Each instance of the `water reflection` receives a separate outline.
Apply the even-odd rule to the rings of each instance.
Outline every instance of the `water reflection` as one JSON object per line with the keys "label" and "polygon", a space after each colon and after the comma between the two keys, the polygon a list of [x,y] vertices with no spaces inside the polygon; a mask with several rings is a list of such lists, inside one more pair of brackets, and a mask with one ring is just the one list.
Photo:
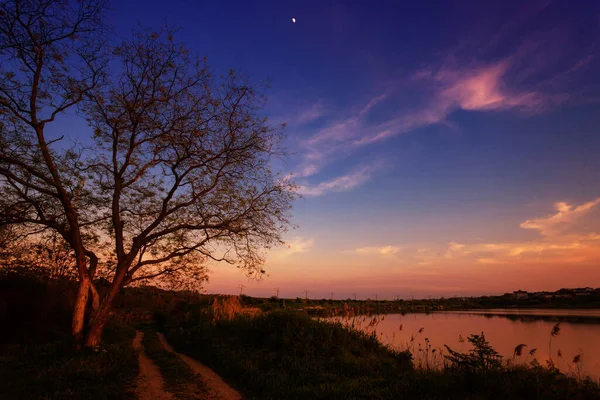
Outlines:
{"label": "water reflection", "polygon": [[[373,326],[367,329],[368,319],[361,325],[362,329],[375,330],[381,341],[392,346],[403,349],[410,349],[415,357],[416,363],[425,367],[425,363],[441,365],[444,354],[448,354],[443,344],[449,345],[454,350],[467,351],[471,348],[469,343],[465,340],[469,335],[484,332],[491,345],[507,360],[513,361],[515,347],[521,344],[526,344],[521,356],[514,356],[514,363],[529,363],[536,359],[543,364],[551,357],[558,368],[565,373],[582,376],[588,375],[595,379],[600,379],[600,323],[581,323],[562,322],[560,334],[554,337],[550,346],[551,332],[556,322],[543,320],[523,319],[513,310],[495,310],[492,314],[480,312],[440,312],[428,314],[419,313],[411,314],[387,314]],[[599,310],[563,310],[553,314],[547,310],[529,310],[525,315],[536,316],[547,317],[600,317]],[[578,354],[582,354],[580,363],[572,362]],[[536,349],[535,354],[530,356],[531,349]]]}

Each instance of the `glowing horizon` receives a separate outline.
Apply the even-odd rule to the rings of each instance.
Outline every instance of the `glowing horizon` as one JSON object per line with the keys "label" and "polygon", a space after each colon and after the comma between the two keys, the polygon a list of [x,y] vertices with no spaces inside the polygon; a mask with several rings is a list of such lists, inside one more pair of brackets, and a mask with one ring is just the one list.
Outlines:
{"label": "glowing horizon", "polygon": [[[236,285],[245,285],[244,294],[269,297],[273,295],[275,286],[279,288],[281,297],[304,297],[304,290],[310,290],[310,298],[329,298],[332,291],[336,294],[335,298],[370,298],[391,299],[397,296],[408,298],[498,294],[520,289],[531,291],[551,291],[566,287],[584,287],[600,281],[600,271],[593,271],[600,262],[600,233],[589,230],[590,221],[598,222],[600,215],[600,197],[583,204],[571,205],[564,202],[556,202],[553,213],[523,221],[517,228],[537,231],[537,238],[514,242],[494,242],[464,243],[460,242],[387,244],[360,247],[323,253],[321,249],[311,259],[311,252],[315,246],[315,239],[296,236],[287,241],[289,246],[270,252],[266,266],[271,275],[261,281],[240,279],[238,271],[222,271],[219,266],[215,267],[212,278],[215,283],[207,285],[210,293],[236,294],[240,288]],[[568,269],[570,278],[557,273]],[[477,288],[470,288],[468,284],[476,284]],[[340,272],[339,264],[345,264]]]}

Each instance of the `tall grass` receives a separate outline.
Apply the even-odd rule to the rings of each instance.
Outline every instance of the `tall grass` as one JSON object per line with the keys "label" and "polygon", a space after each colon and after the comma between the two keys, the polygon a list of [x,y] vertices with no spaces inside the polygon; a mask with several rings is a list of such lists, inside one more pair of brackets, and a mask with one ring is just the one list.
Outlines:
{"label": "tall grass", "polygon": [[[412,332],[409,340],[397,342],[396,331],[392,331],[391,335],[379,331],[379,324],[385,320],[385,315],[364,315],[356,314],[356,309],[346,306],[342,309],[335,310],[335,315],[320,319],[322,320],[340,324],[350,330],[361,331],[379,339],[393,349],[411,352],[415,367],[426,370],[435,369],[442,370],[449,367],[448,356],[451,349],[447,346],[434,348],[424,333],[426,328],[422,327]],[[534,347],[525,353],[526,343],[521,343],[514,348],[512,357],[502,360],[502,356],[497,358],[508,367],[519,365],[523,367],[538,367],[539,361],[534,357],[538,350]],[[556,355],[561,362],[561,370],[568,376],[581,380],[587,378],[582,373],[582,361],[583,353],[575,354],[570,362],[563,357],[562,351],[558,348]],[[558,371],[559,361],[553,358],[552,347],[553,340],[561,334],[561,321],[553,325],[549,333],[549,358],[542,361],[548,369],[554,369]],[[459,335],[458,343],[462,343],[469,340]],[[399,324],[397,332],[405,330],[403,324]]]}
{"label": "tall grass", "polygon": [[[410,352],[396,350],[381,344],[374,328],[383,317],[352,316],[344,322],[327,323],[299,313],[281,312],[264,313],[254,317],[239,315],[227,320],[213,321],[201,313],[190,310],[173,317],[167,325],[167,337],[178,350],[202,361],[222,375],[249,399],[463,399],[467,398],[504,399],[599,399],[600,391],[597,385],[587,380],[579,381],[542,366],[511,366],[490,361],[496,356],[483,335],[474,339],[474,351],[466,354],[449,352],[435,357],[446,360],[446,368],[434,368],[433,355],[439,352],[432,349],[426,337],[424,346],[412,345],[418,354],[421,348],[423,364],[413,366]],[[487,368],[462,368],[454,361],[462,359],[469,363],[483,361]],[[482,348],[488,350],[491,358],[479,353]],[[420,337],[425,331],[421,329],[414,333],[414,337]]]}

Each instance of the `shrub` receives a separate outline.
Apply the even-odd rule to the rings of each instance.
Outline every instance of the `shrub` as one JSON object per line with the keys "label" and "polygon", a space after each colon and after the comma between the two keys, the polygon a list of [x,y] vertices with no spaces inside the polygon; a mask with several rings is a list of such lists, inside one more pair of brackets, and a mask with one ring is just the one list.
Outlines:
{"label": "shrub", "polygon": [[462,353],[452,350],[449,346],[444,345],[450,354],[444,357],[450,362],[450,366],[456,368],[472,372],[477,372],[500,369],[502,366],[502,356],[495,350],[491,346],[487,341],[483,332],[479,335],[473,334],[466,339],[474,346],[468,353]]}

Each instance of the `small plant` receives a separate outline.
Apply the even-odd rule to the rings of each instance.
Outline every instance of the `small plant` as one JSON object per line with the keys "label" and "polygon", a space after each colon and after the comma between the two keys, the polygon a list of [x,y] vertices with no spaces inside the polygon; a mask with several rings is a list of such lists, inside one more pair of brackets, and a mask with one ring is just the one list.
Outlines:
{"label": "small plant", "polygon": [[581,380],[581,366],[583,353],[579,353],[574,356],[572,363],[575,367],[576,371],[576,375],[579,380]]}
{"label": "small plant", "polygon": [[522,355],[523,351],[524,348],[528,346],[525,344],[520,344],[516,346],[513,353],[513,358],[512,360],[514,365],[514,361],[516,357],[520,357]]}
{"label": "small plant", "polygon": [[487,341],[483,332],[479,335],[473,334],[467,338],[468,342],[472,344],[473,348],[467,353],[463,353],[452,350],[449,346],[445,345],[449,353],[446,357],[452,367],[473,372],[477,372],[500,369],[502,366],[502,356],[495,350],[491,346]]}
{"label": "small plant", "polygon": [[557,322],[553,327],[550,333],[549,346],[549,352],[550,362],[554,367],[554,363],[552,359],[552,339],[560,335],[561,328],[560,327],[560,322]]}
{"label": "small plant", "polygon": [[537,351],[537,348],[534,348],[530,350],[529,353],[530,356],[534,356]]}

